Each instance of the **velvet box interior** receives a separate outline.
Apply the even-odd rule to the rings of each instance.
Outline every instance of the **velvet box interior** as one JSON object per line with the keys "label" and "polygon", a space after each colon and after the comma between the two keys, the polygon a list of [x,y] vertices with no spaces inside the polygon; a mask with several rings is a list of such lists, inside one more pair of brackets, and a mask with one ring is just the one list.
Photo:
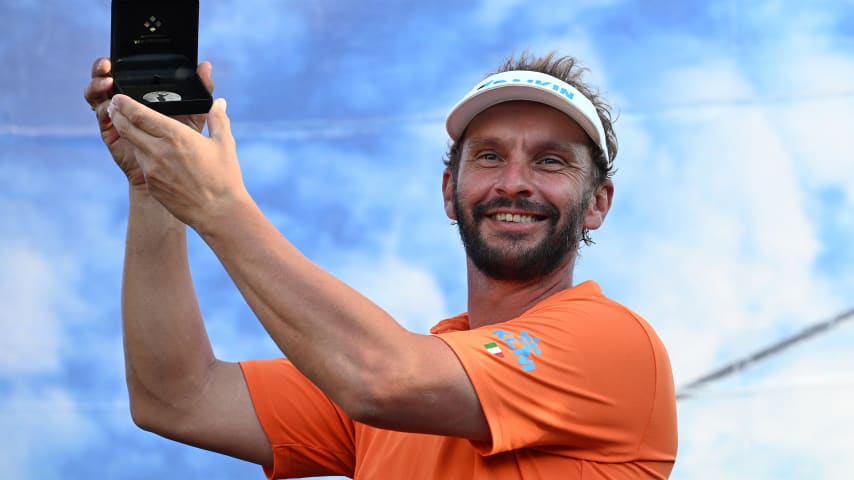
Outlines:
{"label": "velvet box interior", "polygon": [[213,99],[196,73],[197,58],[199,5],[197,0],[146,1],[142,0],[112,0],[111,48],[112,72],[114,79],[114,92],[125,94],[166,115],[177,115],[209,112]]}

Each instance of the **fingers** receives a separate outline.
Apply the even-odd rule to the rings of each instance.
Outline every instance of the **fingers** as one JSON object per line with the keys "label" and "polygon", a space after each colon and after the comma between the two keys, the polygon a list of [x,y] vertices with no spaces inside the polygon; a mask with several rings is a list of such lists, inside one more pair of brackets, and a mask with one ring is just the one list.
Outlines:
{"label": "fingers", "polygon": [[[135,101],[128,96],[119,94],[113,97],[107,108],[107,113],[118,133],[142,151],[148,151],[157,144],[158,140],[177,137],[185,132],[189,127],[171,118],[161,114]],[[193,133],[197,133],[189,129]]]}
{"label": "fingers", "polygon": [[97,111],[98,106],[109,99],[113,86],[113,80],[109,73],[111,69],[111,64],[108,58],[99,58],[93,64],[91,72],[93,76],[84,89],[84,98],[93,110]]}
{"label": "fingers", "polygon": [[84,89],[84,98],[93,110],[94,110],[101,104],[109,100],[113,87],[113,81],[112,77],[98,77],[90,80]]}
{"label": "fingers", "polygon": [[210,137],[221,144],[232,145],[234,141],[230,126],[230,120],[226,113],[227,105],[225,98],[216,98],[208,114],[208,127]]}
{"label": "fingers", "polygon": [[212,70],[212,65],[209,61],[204,61],[198,65],[197,69],[197,73],[202,81],[203,84],[209,93],[213,93],[214,89],[214,84],[212,80],[211,74]]}
{"label": "fingers", "polygon": [[103,57],[96,59],[93,63],[91,71],[91,77],[104,76],[109,74],[111,69],[111,63],[110,59]]}
{"label": "fingers", "polygon": [[[103,133],[109,130],[112,125],[112,121],[109,115],[108,110],[110,102],[106,100],[98,104],[92,109],[95,111],[98,122],[100,129]],[[105,140],[109,140],[106,137]]]}

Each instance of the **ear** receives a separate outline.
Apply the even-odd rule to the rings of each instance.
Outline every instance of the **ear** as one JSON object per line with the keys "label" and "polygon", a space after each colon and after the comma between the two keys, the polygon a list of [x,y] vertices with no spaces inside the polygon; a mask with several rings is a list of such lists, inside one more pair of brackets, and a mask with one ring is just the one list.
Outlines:
{"label": "ear", "polygon": [[596,189],[590,199],[584,215],[583,226],[589,230],[593,230],[597,229],[602,225],[611,206],[614,192],[614,187],[611,180],[607,179]]}
{"label": "ear", "polygon": [[442,185],[444,204],[446,215],[452,220],[457,220],[454,207],[454,192],[456,188],[456,183],[453,178],[450,171],[446,168],[443,174]]}

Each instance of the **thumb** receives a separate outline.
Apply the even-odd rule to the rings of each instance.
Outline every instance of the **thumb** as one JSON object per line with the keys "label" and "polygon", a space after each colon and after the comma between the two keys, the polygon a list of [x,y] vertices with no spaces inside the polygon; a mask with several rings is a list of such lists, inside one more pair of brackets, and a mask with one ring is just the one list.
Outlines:
{"label": "thumb", "polygon": [[230,120],[226,114],[227,104],[225,98],[216,98],[208,114],[208,128],[210,137],[218,142],[224,142],[233,143],[233,138],[230,126]]}

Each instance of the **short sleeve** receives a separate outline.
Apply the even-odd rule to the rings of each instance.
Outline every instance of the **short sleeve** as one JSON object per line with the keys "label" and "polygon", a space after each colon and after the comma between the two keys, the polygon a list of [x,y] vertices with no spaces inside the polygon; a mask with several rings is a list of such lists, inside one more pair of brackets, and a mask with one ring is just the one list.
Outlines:
{"label": "short sleeve", "polygon": [[523,448],[563,449],[567,455],[593,461],[629,461],[635,458],[645,429],[649,422],[656,392],[656,354],[651,346],[646,329],[629,311],[614,304],[581,299],[572,301],[555,302],[507,322],[471,330],[438,334],[453,349],[463,365],[480,399],[492,436],[490,444],[473,444],[481,454],[488,455]]}
{"label": "short sleeve", "polygon": [[327,397],[286,359],[240,362],[257,416],[272,445],[274,457],[274,465],[263,468],[269,479],[328,475],[352,475],[355,465],[354,429],[351,420]]}

